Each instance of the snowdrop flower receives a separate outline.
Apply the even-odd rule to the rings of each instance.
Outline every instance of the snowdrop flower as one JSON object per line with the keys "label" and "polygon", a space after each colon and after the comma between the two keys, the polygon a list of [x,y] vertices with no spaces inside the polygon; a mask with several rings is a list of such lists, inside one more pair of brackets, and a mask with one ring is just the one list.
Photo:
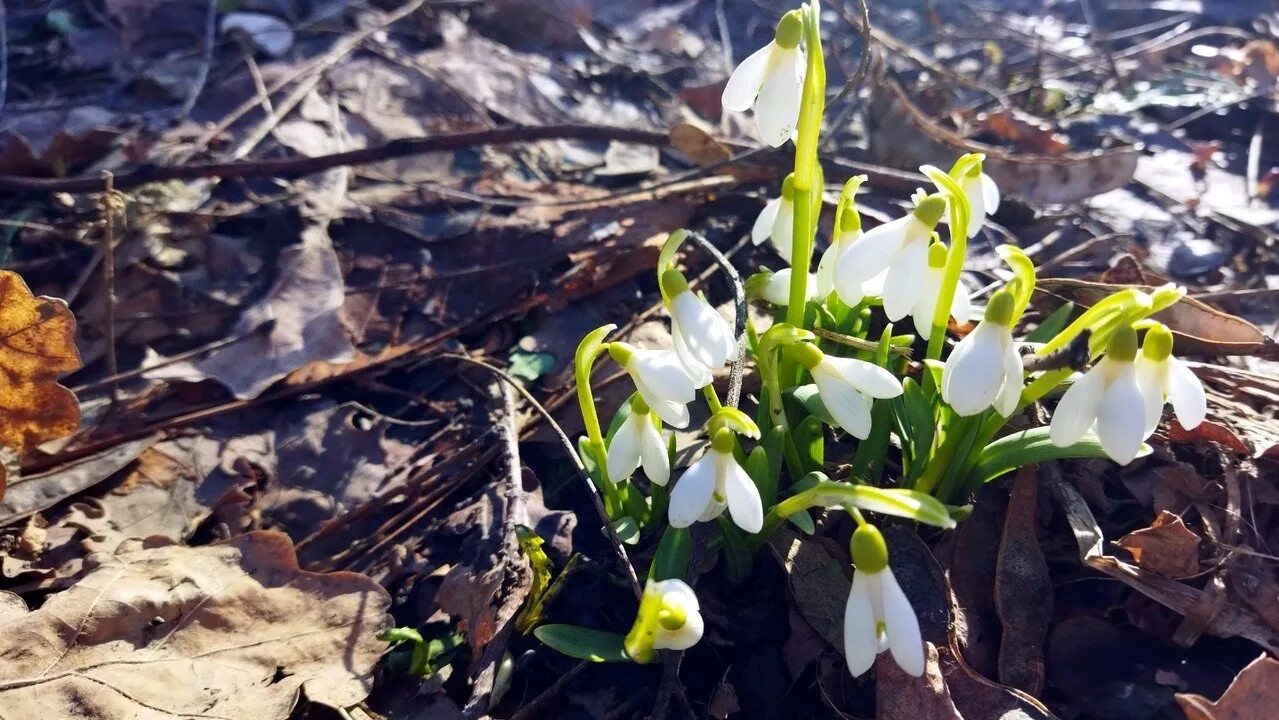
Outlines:
{"label": "snowdrop flower", "polygon": [[709,521],[719,516],[727,508],[734,523],[747,532],[756,533],[761,530],[763,522],[762,502],[754,482],[737,461],[733,453],[735,439],[731,430],[722,427],[712,439],[710,449],[687,470],[674,487],[669,498],[669,518],[671,526],[678,528],[687,527],[698,521]]}
{"label": "snowdrop flower", "polygon": [[748,57],[733,71],[722,94],[722,104],[725,109],[741,112],[753,107],[757,129],[762,140],[775,148],[780,146],[793,136],[798,124],[806,66],[804,53],[800,46],[803,30],[803,23],[799,10],[784,14],[777,26],[774,40]]}
{"label": "snowdrop flower", "polygon": [[888,565],[888,552],[883,536],[873,525],[862,525],[854,532],[850,545],[855,572],[844,615],[844,639],[846,659],[852,676],[860,676],[872,667],[878,654],[887,648],[895,661],[907,674],[918,677],[924,673],[926,660],[918,618]]}
{"label": "snowdrop flower", "polygon": [[945,199],[940,196],[928,196],[921,199],[911,214],[872,229],[846,248],[838,260],[834,273],[834,288],[845,305],[856,306],[865,294],[864,284],[884,273],[883,300],[885,313],[893,322],[903,317],[915,306],[928,269],[928,256],[931,234],[945,210]]}
{"label": "snowdrop flower", "polygon": [[811,343],[799,343],[788,348],[809,371],[816,385],[823,404],[842,429],[860,439],[870,437],[872,398],[885,399],[900,396],[903,391],[900,381],[889,371],[872,363],[860,360],[827,355]]}
{"label": "snowdrop flower", "polygon": [[1001,199],[1001,195],[997,185],[992,178],[980,170],[980,165],[974,165],[966,175],[958,180],[959,185],[968,201],[971,213],[969,218],[968,235],[969,239],[976,236],[983,226],[986,219],[997,211]]}
{"label": "snowdrop flower", "polygon": [[[930,338],[933,318],[943,284],[947,254],[946,247],[940,243],[934,243],[929,249],[927,270],[915,304],[911,312],[915,328],[920,338],[926,341]],[[954,317],[958,323],[967,323],[970,313],[970,291],[961,278],[956,287],[951,306],[950,316]]]}
{"label": "snowdrop flower", "polygon": [[630,477],[641,464],[648,479],[656,485],[664,486],[669,482],[670,466],[667,443],[660,430],[660,425],[641,396],[631,400],[631,412],[616,431],[607,450],[607,476],[616,482]]}
{"label": "snowdrop flower", "polygon": [[752,229],[752,240],[755,245],[759,245],[769,239],[774,248],[789,265],[792,261],[794,210],[794,178],[792,173],[785,178],[780,196],[769,201],[757,217]]}
{"label": "snowdrop flower", "polygon": [[848,207],[840,218],[841,227],[836,229],[833,239],[819,261],[817,272],[817,291],[819,297],[826,298],[835,288],[835,272],[840,260],[850,247],[862,237],[860,219],[855,208]]}
{"label": "snowdrop flower", "polygon": [[653,651],[662,649],[685,650],[699,642],[704,632],[704,623],[695,593],[686,583],[679,579],[650,580],[646,584],[635,623],[627,635],[624,646],[629,656],[637,662],[646,663],[652,659]]}
{"label": "snowdrop flower", "polygon": [[1074,444],[1090,429],[1094,429],[1106,454],[1117,463],[1125,465],[1136,456],[1147,433],[1147,404],[1134,362],[1138,351],[1137,334],[1131,327],[1122,326],[1115,333],[1104,356],[1063,394],[1050,422],[1050,440],[1060,448]]}
{"label": "snowdrop flower", "polygon": [[1172,356],[1173,338],[1171,331],[1165,325],[1157,324],[1150,328],[1145,335],[1141,353],[1135,360],[1136,373],[1146,402],[1146,418],[1145,437],[1149,437],[1158,424],[1165,400],[1171,401],[1178,421],[1185,429],[1192,429],[1202,422],[1206,414],[1206,397],[1201,381],[1182,361]]}
{"label": "snowdrop flower", "polygon": [[661,282],[668,298],[674,348],[676,355],[694,384],[695,389],[702,387],[712,382],[712,373],[725,365],[734,353],[737,345],[730,325],[714,307],[690,290],[686,278],[677,270],[671,269],[662,274]]}
{"label": "snowdrop flower", "polygon": [[[783,307],[789,305],[789,296],[792,273],[791,268],[786,268],[770,274],[758,291],[758,297],[778,307]],[[810,274],[806,287],[808,300],[816,299],[818,282],[815,275]]]}
{"label": "snowdrop flower", "polygon": [[943,368],[942,397],[961,417],[975,415],[992,406],[1004,417],[1009,417],[1016,409],[1023,387],[1024,376],[1021,358],[1013,341],[1011,325],[1014,307],[1014,296],[1006,289],[1001,289],[992,296],[987,306],[984,319],[952,351]]}
{"label": "snowdrop flower", "polygon": [[621,341],[609,343],[608,350],[610,355],[631,377],[640,395],[648,407],[666,423],[677,428],[687,428],[690,418],[687,404],[695,399],[696,389],[694,382],[680,362],[674,351],[636,348]]}

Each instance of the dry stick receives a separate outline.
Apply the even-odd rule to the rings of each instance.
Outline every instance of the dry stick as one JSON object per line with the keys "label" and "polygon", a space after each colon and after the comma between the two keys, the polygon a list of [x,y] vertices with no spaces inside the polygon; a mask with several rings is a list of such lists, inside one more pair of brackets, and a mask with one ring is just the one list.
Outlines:
{"label": "dry stick", "polygon": [[[116,306],[114,248],[115,242],[114,221],[117,199],[113,184],[113,175],[108,171],[104,176],[105,190],[101,203],[104,216],[103,239],[103,281],[106,298],[105,317],[106,355],[108,375],[112,377],[118,375],[118,365],[116,352],[115,315]],[[119,401],[117,382],[110,382],[110,399],[112,406]]]}
{"label": "dry stick", "polygon": [[446,358],[462,361],[485,369],[497,376],[521,394],[524,399],[529,402],[548,423],[556,433],[584,483],[588,488],[595,508],[606,530],[618,562],[627,576],[637,599],[642,596],[642,588],[622,542],[609,518],[598,491],[567,434],[544,406],[516,379],[503,370],[492,365],[465,355],[449,353],[440,353],[433,358]]}
{"label": "dry stick", "polygon": [[1101,51],[1110,72],[1121,89],[1126,89],[1128,84],[1126,80],[1121,74],[1116,59],[1112,44],[1105,31],[1099,29],[1092,5],[1091,0],[1078,0],[1085,20],[1088,25],[1090,34],[1094,43]]}
{"label": "dry stick", "polygon": [[[860,32],[863,42],[862,53],[857,67],[853,75],[841,90],[829,104],[833,107],[839,104],[849,97],[854,96],[859,91],[869,72],[871,65],[874,38],[869,13],[869,9],[866,0],[858,0],[860,12],[860,23],[853,23],[855,28]],[[836,132],[846,120],[848,115],[855,109],[856,105],[851,103],[844,108],[840,112],[829,125]],[[832,133],[830,140],[834,137]]]}

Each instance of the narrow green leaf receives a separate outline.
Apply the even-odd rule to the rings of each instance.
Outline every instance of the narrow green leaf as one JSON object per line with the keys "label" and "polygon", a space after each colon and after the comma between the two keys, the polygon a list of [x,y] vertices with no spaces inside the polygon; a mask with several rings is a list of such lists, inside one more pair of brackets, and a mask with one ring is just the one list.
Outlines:
{"label": "narrow green leaf", "polygon": [[565,624],[550,624],[535,628],[534,635],[549,647],[571,657],[598,663],[607,662],[627,662],[631,661],[624,651],[624,637],[618,634]]}
{"label": "narrow green leaf", "polygon": [[633,517],[626,515],[615,521],[614,522],[614,528],[619,538],[624,543],[628,545],[633,545],[637,544],[640,538],[640,528],[637,522]]}
{"label": "narrow green leaf", "polygon": [[819,418],[828,425],[835,426],[836,422],[822,401],[816,384],[806,384],[784,390],[782,394],[800,404],[811,415]]}
{"label": "narrow green leaf", "polygon": [[1067,302],[1055,310],[1038,325],[1035,330],[1028,334],[1026,338],[1027,342],[1046,343],[1066,328],[1075,309],[1075,303]]}
{"label": "narrow green leaf", "polygon": [[649,579],[662,580],[684,577],[691,557],[691,534],[688,528],[678,528],[668,527],[660,540],[652,563],[649,572]]}
{"label": "narrow green leaf", "polygon": [[[1077,458],[1103,458],[1107,457],[1096,435],[1091,432],[1075,444],[1065,447],[1058,447],[1051,442],[1048,427],[1037,427],[1010,435],[995,441],[982,450],[978,457],[978,461],[966,479],[967,487],[974,490],[982,484],[1023,466],[1054,460]],[[1147,454],[1152,450],[1144,443],[1139,456]]]}
{"label": "narrow green leaf", "polygon": [[820,471],[824,465],[824,425],[819,417],[809,416],[803,419],[792,433],[798,454],[805,470],[810,471]]}

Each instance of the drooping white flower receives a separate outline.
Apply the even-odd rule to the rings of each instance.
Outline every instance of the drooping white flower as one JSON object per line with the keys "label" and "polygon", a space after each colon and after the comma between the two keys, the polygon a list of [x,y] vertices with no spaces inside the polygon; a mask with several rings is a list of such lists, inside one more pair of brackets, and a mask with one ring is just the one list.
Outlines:
{"label": "drooping white flower", "polygon": [[866,293],[865,284],[885,272],[882,293],[885,314],[894,321],[904,317],[915,306],[928,269],[928,253],[931,234],[945,209],[945,200],[939,196],[929,196],[920,200],[911,214],[868,231],[844,250],[837,261],[833,279],[834,289],[845,304],[853,306],[860,302]]}
{"label": "drooping white flower", "polygon": [[832,241],[823,254],[819,262],[817,272],[817,291],[819,297],[826,298],[835,288],[835,273],[840,260],[848,249],[854,245],[862,236],[860,219],[855,208],[847,207],[840,218],[841,227],[836,228]]}
{"label": "drooping white flower", "polygon": [[1070,446],[1082,438],[1089,429],[1094,429],[1107,456],[1123,466],[1136,457],[1143,441],[1147,436],[1147,402],[1138,379],[1135,363],[1138,348],[1136,332],[1125,325],[1116,331],[1104,356],[1063,394],[1054,412],[1050,425],[1050,438],[1053,444],[1062,447]]}
{"label": "drooping white flower", "polygon": [[[792,268],[785,268],[771,274],[759,290],[758,297],[776,306],[781,307],[788,305],[792,272]],[[818,282],[815,275],[810,274],[806,289],[807,299],[811,300],[817,297],[817,290]]]}
{"label": "drooping white flower", "polygon": [[649,408],[668,424],[677,428],[686,428],[689,422],[689,411],[686,405],[695,399],[696,387],[674,351],[636,348],[624,342],[613,342],[609,344],[609,354],[631,377],[640,395]]}
{"label": "drooping white flower", "polygon": [[731,327],[719,312],[705,300],[691,291],[686,280],[678,270],[671,269],[662,274],[661,282],[669,300],[669,309],[672,321],[672,334],[675,353],[694,384],[696,389],[712,382],[713,372],[723,367],[736,350],[736,344]]}
{"label": "drooping white flower", "polygon": [[[986,219],[996,212],[1001,200],[1001,194],[995,181],[982,171],[979,163],[971,164],[966,173],[956,181],[969,205],[970,213],[967,233],[969,238],[975,237],[982,228]],[[930,165],[926,165],[920,168],[926,175],[945,174],[942,170]],[[939,183],[938,191],[944,194],[948,191]]]}
{"label": "drooping white flower", "polygon": [[[929,250],[929,264],[915,304],[910,313],[919,337],[926,341],[931,337],[932,321],[944,281],[947,252],[945,246],[940,243],[934,243]],[[950,315],[960,323],[967,323],[970,313],[970,291],[961,277],[957,285],[952,302]]]}
{"label": "drooping white flower", "polygon": [[757,217],[752,229],[752,240],[755,245],[759,245],[768,240],[776,251],[789,265],[792,261],[794,210],[794,182],[793,173],[785,178],[780,196],[769,201]]}
{"label": "drooping white flower", "polygon": [[664,649],[685,650],[699,642],[704,632],[704,623],[697,598],[693,590],[680,579],[655,580],[649,579],[645,585],[636,618],[624,641],[624,646],[628,656],[637,663],[648,663],[654,659],[654,651]]}
{"label": "drooping white flower", "polygon": [[952,351],[943,368],[942,385],[942,398],[961,416],[975,415],[992,406],[1004,417],[1008,417],[1015,411],[1023,388],[1024,376],[1022,361],[1012,337],[1011,320],[1015,301],[1011,292],[1003,288],[992,296],[987,306],[984,319]]}
{"label": "drooping white flower", "polygon": [[1170,401],[1178,421],[1187,430],[1197,426],[1204,420],[1206,413],[1206,396],[1202,383],[1186,364],[1172,355],[1173,337],[1171,332],[1165,325],[1157,324],[1147,331],[1140,354],[1135,361],[1137,377],[1146,401],[1146,421],[1145,438],[1150,435],[1158,425],[1165,401]]}
{"label": "drooping white flower", "polygon": [[725,109],[741,112],[753,107],[757,129],[762,140],[775,148],[794,136],[798,124],[806,66],[804,52],[800,46],[803,30],[803,23],[798,10],[784,14],[776,29],[774,40],[749,56],[733,71],[722,94],[722,104]]}
{"label": "drooping white flower", "polygon": [[668,447],[659,425],[642,397],[636,397],[631,404],[631,411],[616,431],[607,449],[607,474],[615,482],[619,482],[631,476],[641,464],[650,482],[664,486],[669,482],[670,468]]}
{"label": "drooping white flower", "polygon": [[895,661],[907,674],[918,677],[924,673],[926,660],[920,627],[915,613],[889,566],[886,544],[881,533],[872,525],[862,525],[854,533],[850,544],[855,570],[852,586],[845,609],[844,626],[844,641],[847,664],[853,676],[860,676],[872,667],[878,654],[887,648]]}
{"label": "drooping white flower", "polygon": [[712,439],[710,449],[686,471],[676,484],[669,497],[669,518],[671,526],[678,528],[687,527],[696,522],[713,520],[727,508],[734,523],[747,532],[756,534],[762,528],[763,520],[762,502],[755,484],[733,455],[734,437],[731,430],[721,428]]}
{"label": "drooping white flower", "polygon": [[817,387],[822,403],[841,428],[861,440],[870,436],[872,399],[886,399],[900,396],[903,391],[900,381],[889,371],[872,363],[860,360],[827,355],[810,343],[799,343],[788,348],[809,371]]}

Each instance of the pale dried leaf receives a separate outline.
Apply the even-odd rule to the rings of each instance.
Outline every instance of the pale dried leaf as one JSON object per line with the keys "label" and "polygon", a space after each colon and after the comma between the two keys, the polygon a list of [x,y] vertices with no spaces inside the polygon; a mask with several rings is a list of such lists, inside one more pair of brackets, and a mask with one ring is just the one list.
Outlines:
{"label": "pale dried leaf", "polygon": [[1245,667],[1236,677],[1218,701],[1213,702],[1202,696],[1193,694],[1177,694],[1175,698],[1189,720],[1261,720],[1274,716],[1274,710],[1279,703],[1279,662],[1272,658],[1262,655]]}
{"label": "pale dried leaf", "polygon": [[1150,527],[1134,531],[1118,540],[1116,544],[1130,551],[1138,567],[1170,577],[1187,577],[1198,573],[1200,537],[1188,528],[1180,517],[1165,509]]}
{"label": "pale dried leaf", "polygon": [[6,717],[78,717],[129,720],[168,720],[191,717],[257,720],[286,719],[302,691],[310,700],[337,708],[361,702],[371,688],[373,666],[386,647],[375,635],[390,625],[388,595],[367,577],[353,573],[316,574],[299,570],[291,542],[281,533],[255,532],[221,545],[193,548],[171,545],[94,558],[102,562],[71,588],[47,599],[39,609],[20,614],[12,601],[0,602],[0,664],[6,668],[0,687],[0,703]]}

